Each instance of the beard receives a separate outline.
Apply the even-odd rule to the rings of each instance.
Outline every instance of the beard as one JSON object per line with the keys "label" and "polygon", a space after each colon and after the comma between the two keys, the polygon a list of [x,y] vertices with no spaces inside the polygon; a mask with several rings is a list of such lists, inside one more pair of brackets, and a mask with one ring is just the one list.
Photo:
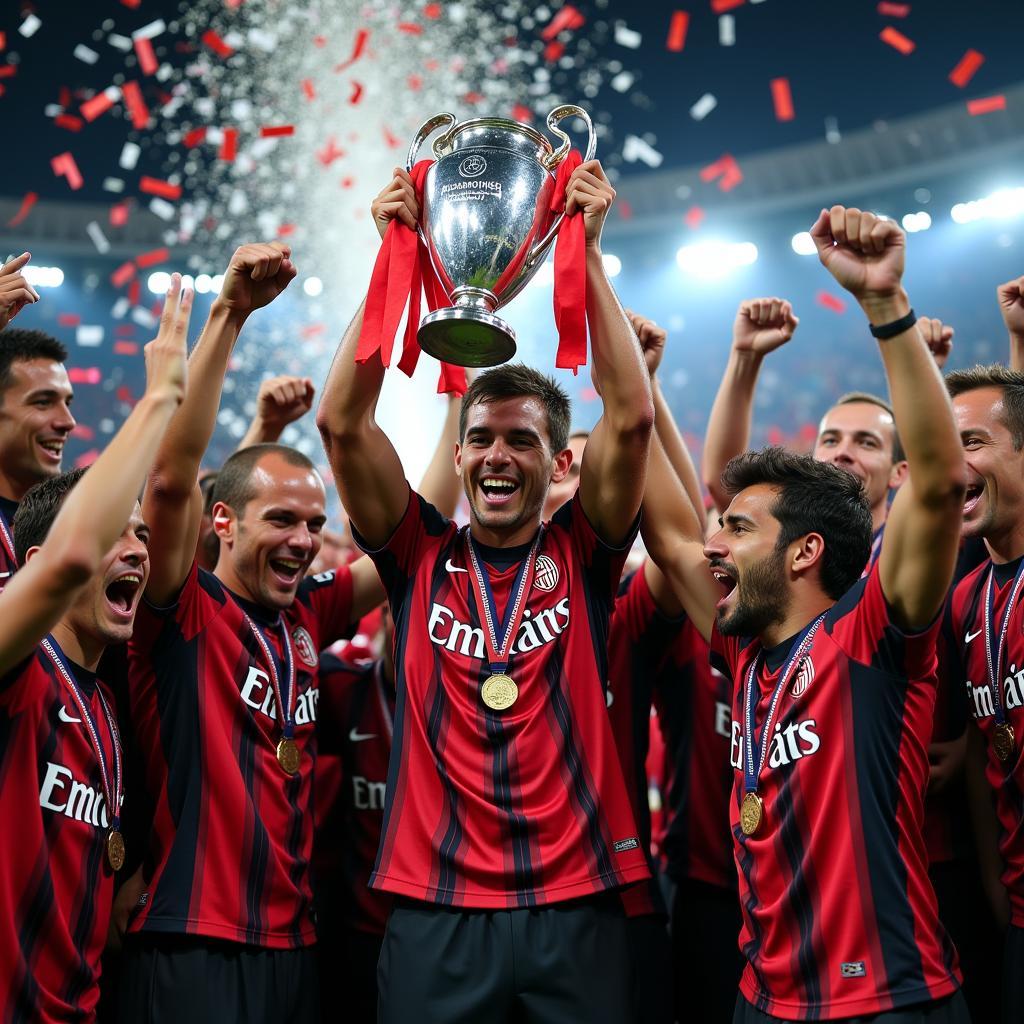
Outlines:
{"label": "beard", "polygon": [[746,570],[741,581],[737,580],[736,587],[737,599],[735,609],[724,617],[719,617],[717,625],[722,636],[758,637],[765,629],[784,620],[787,608],[786,590],[784,576],[785,548],[776,548],[773,552]]}

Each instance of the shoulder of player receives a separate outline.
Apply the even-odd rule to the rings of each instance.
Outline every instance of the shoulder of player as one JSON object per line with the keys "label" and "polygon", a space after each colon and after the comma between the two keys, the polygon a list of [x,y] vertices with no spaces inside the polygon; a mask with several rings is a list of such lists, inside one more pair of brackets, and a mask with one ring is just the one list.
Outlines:
{"label": "shoulder of player", "polygon": [[14,705],[20,710],[35,702],[42,703],[51,699],[54,689],[59,689],[61,684],[55,667],[45,653],[41,644],[20,662],[0,677],[0,704]]}

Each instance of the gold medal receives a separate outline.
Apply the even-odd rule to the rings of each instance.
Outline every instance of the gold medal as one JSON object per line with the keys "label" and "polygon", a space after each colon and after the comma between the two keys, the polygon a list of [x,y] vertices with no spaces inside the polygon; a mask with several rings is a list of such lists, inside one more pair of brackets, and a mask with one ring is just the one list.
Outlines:
{"label": "gold medal", "polygon": [[113,871],[117,872],[123,867],[125,860],[125,845],[122,834],[117,829],[111,829],[107,835],[106,847],[107,859]]}
{"label": "gold medal", "polygon": [[298,772],[300,764],[300,753],[294,739],[285,737],[280,740],[277,746],[276,753],[277,759],[283,771],[288,775],[294,775]]}
{"label": "gold medal", "polygon": [[1007,764],[1013,757],[1015,752],[1015,736],[1013,726],[1006,721],[995,725],[992,741],[993,750],[1000,761]]}
{"label": "gold medal", "polygon": [[509,675],[502,673],[497,673],[490,676],[483,684],[481,694],[483,701],[488,708],[495,711],[502,711],[513,705],[518,697],[518,686]]}
{"label": "gold medal", "polygon": [[761,824],[763,816],[763,801],[755,792],[747,792],[742,800],[740,810],[740,826],[744,835],[751,836],[757,832]]}

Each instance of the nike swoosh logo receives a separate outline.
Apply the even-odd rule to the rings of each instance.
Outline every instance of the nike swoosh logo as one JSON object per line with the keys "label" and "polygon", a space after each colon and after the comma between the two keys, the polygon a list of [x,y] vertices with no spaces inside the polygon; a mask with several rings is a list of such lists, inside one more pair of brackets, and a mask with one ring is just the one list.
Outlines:
{"label": "nike swoosh logo", "polygon": [[62,705],[59,710],[58,715],[59,719],[64,722],[70,724],[81,723],[81,719],[77,718],[71,717],[64,706]]}
{"label": "nike swoosh logo", "polygon": [[450,557],[445,564],[445,569],[450,573],[468,573],[468,570],[454,565]]}
{"label": "nike swoosh logo", "polygon": [[969,643],[984,631],[980,629],[972,633],[968,631],[965,635],[965,643]]}
{"label": "nike swoosh logo", "polygon": [[350,742],[359,742],[365,740],[376,738],[376,734],[363,734],[358,732],[356,728],[350,729],[349,738]]}

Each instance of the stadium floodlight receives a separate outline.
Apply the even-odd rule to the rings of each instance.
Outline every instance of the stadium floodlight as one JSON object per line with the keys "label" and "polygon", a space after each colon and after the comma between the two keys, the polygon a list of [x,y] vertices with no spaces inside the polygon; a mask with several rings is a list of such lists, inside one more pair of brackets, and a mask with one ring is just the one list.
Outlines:
{"label": "stadium floodlight", "polygon": [[951,210],[951,217],[955,223],[965,224],[984,219],[1001,220],[1012,219],[1024,213],[1024,187],[1000,189],[985,197],[954,205]]}
{"label": "stadium floodlight", "polygon": [[312,297],[316,297],[322,294],[323,290],[323,281],[318,277],[312,276],[305,279],[303,283],[303,290],[306,295]]}
{"label": "stadium floodlight", "polygon": [[694,244],[683,246],[677,251],[676,260],[679,267],[684,273],[703,279],[715,279],[724,277],[737,268],[753,264],[758,259],[758,249],[753,242],[726,242],[718,240],[706,240]]}
{"label": "stadium floodlight", "polygon": [[817,251],[813,240],[809,232],[803,231],[792,236],[791,245],[794,252],[803,256],[815,255]]}
{"label": "stadium floodlight", "polygon": [[147,280],[147,288],[153,294],[158,295],[166,293],[170,285],[170,274],[164,271],[158,271],[150,274]]}
{"label": "stadium floodlight", "polygon": [[211,291],[212,283],[212,277],[207,274],[203,273],[196,276],[195,281],[195,289],[198,294],[206,294]]}
{"label": "stadium floodlight", "polygon": [[618,276],[622,268],[622,263],[620,258],[613,254],[607,253],[602,255],[602,261],[605,272],[609,278],[614,278]]}
{"label": "stadium floodlight", "polygon": [[37,266],[29,264],[23,268],[21,272],[31,286],[38,288],[55,288],[61,286],[64,280],[64,273],[61,268],[48,266]]}
{"label": "stadium floodlight", "polygon": [[902,226],[907,233],[915,233],[929,229],[932,225],[932,218],[926,211],[920,211],[919,212],[906,214],[901,221]]}

